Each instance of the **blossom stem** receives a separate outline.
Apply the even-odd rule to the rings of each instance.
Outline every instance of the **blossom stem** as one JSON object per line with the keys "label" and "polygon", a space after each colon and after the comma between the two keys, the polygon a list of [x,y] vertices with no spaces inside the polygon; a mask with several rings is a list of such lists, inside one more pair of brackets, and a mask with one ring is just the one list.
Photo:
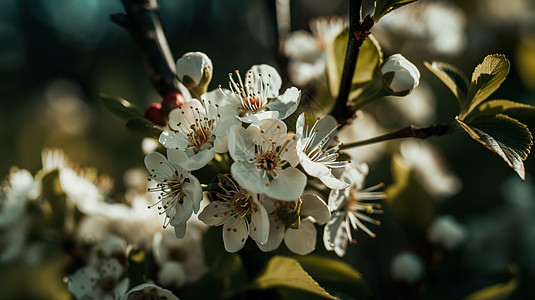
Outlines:
{"label": "blossom stem", "polygon": [[178,80],[176,77],[176,69],[175,62],[166,37],[161,24],[158,12],[159,7],[156,0],[121,0],[127,14],[120,13],[111,15],[111,20],[115,23],[129,31],[131,36],[141,49],[146,61],[150,80],[157,91],[162,97],[176,93],[180,93]]}
{"label": "blossom stem", "polygon": [[396,139],[409,137],[423,139],[427,138],[431,136],[440,136],[454,132],[457,127],[452,123],[437,123],[430,126],[423,127],[419,127],[412,125],[390,133],[373,138],[365,140],[341,145],[340,150],[358,147],[384,141]]}
{"label": "blossom stem", "polygon": [[362,45],[367,36],[370,34],[370,30],[374,23],[372,19],[369,15],[364,17],[363,21],[360,20],[362,0],[350,0],[349,5],[349,37],[342,74],[340,86],[334,109],[332,113],[342,126],[346,124],[348,120],[353,116],[353,110],[348,109],[347,103],[359,53]]}

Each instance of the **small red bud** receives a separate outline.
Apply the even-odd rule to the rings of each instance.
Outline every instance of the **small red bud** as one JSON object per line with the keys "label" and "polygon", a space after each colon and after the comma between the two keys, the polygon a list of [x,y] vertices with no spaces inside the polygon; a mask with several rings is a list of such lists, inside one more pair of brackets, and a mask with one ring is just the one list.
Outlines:
{"label": "small red bud", "polygon": [[144,117],[149,120],[156,124],[162,125],[161,123],[162,119],[161,112],[162,105],[159,103],[153,103],[145,110]]}
{"label": "small red bud", "polygon": [[183,105],[186,101],[182,94],[178,93],[173,93],[164,97],[162,104],[165,111],[169,112],[174,109]]}

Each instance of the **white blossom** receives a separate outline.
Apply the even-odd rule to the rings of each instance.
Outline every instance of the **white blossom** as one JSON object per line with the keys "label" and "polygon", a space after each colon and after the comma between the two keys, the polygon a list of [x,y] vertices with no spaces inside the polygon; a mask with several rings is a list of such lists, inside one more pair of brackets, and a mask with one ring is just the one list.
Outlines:
{"label": "white blossom", "polygon": [[382,186],[381,184],[363,190],[365,177],[368,173],[368,168],[366,164],[361,164],[358,169],[347,166],[340,178],[351,185],[347,188],[339,190],[332,190],[329,196],[328,204],[331,211],[331,218],[324,230],[324,243],[327,250],[334,251],[339,256],[345,255],[348,242],[355,244],[356,240],[352,236],[351,229],[357,230],[361,229],[372,237],[376,236],[361,221],[365,221],[373,224],[380,225],[380,222],[370,217],[369,214],[382,213],[380,204],[366,201],[384,199],[384,193],[374,191]]}
{"label": "white blossom", "polygon": [[297,139],[295,135],[287,136],[287,129],[284,122],[274,119],[266,119],[250,125],[247,129],[240,126],[232,127],[229,134],[229,152],[234,162],[231,166],[231,174],[240,186],[253,193],[266,194],[274,199],[292,201],[297,199],[302,193],[306,184],[306,175],[296,168],[299,161],[295,148]]}
{"label": "white blossom", "polygon": [[158,272],[158,282],[165,286],[181,287],[184,283],[196,281],[208,270],[204,260],[202,242],[203,232],[206,226],[198,220],[192,218],[188,223],[188,229],[185,235],[182,239],[177,239],[173,231],[168,229],[155,234],[152,247],[155,260],[161,269]]}
{"label": "white blossom", "polygon": [[212,78],[213,70],[212,62],[206,54],[201,52],[188,52],[176,61],[176,71],[178,79],[188,88],[197,91],[205,91]]}
{"label": "white blossom", "polygon": [[189,172],[179,167],[168,161],[166,157],[157,152],[149,153],[145,158],[145,164],[149,173],[149,179],[156,181],[157,183],[156,187],[149,188],[149,192],[155,192],[159,193],[157,205],[162,205],[157,208],[166,214],[165,228],[170,223],[175,229],[175,233],[178,238],[184,237],[186,229],[186,224],[193,212],[197,213],[200,207],[200,202],[202,199],[202,188],[198,179]]}
{"label": "white blossom", "polygon": [[297,254],[304,255],[311,253],[315,249],[316,243],[316,230],[314,223],[323,225],[329,221],[330,217],[330,211],[324,201],[318,196],[314,194],[307,194],[302,196],[295,201],[280,201],[266,198],[262,201],[269,212],[269,238],[265,244],[257,243],[258,247],[263,251],[272,251],[278,248],[283,240],[288,249]]}
{"label": "white blossom", "polygon": [[226,176],[224,181],[218,183],[221,192],[217,192],[214,201],[207,205],[199,215],[199,219],[206,224],[212,226],[218,226],[223,225],[223,239],[225,250],[232,253],[242,249],[249,235],[254,240],[262,244],[267,241],[269,232],[269,220],[266,210],[262,204],[258,199],[258,194],[250,192],[238,185],[229,177]]}
{"label": "white blossom", "polygon": [[202,100],[192,99],[169,113],[169,122],[170,130],[164,130],[161,134],[159,138],[160,143],[168,149],[167,154],[170,160],[182,168],[190,171],[199,169],[203,167],[214,158],[215,153],[224,153],[228,151],[227,140],[227,134],[230,127],[240,123],[233,114],[229,113],[220,114],[220,107],[217,103],[223,95],[221,90],[215,90],[202,95]]}
{"label": "white blossom", "polygon": [[297,138],[296,149],[302,168],[310,175],[319,178],[326,186],[332,189],[340,189],[348,187],[349,184],[336,178],[332,173],[332,168],[341,168],[349,163],[346,161],[336,161],[339,155],[339,150],[338,146],[327,148],[332,138],[336,133],[338,126],[336,119],[329,115],[320,120],[316,121],[309,129],[309,124],[305,124],[305,114],[303,113],[298,118],[296,125],[296,134]]}
{"label": "white blossom", "polygon": [[102,259],[96,266],[87,266],[77,270],[76,272],[68,277],[68,290],[73,293],[76,299],[91,299],[114,300],[119,299],[124,296],[128,288],[129,278],[124,278],[124,267],[115,258],[110,258],[106,259]]}
{"label": "white blossom", "polygon": [[226,93],[227,97],[225,103],[234,108],[238,117],[242,122],[249,123],[253,123],[264,119],[273,118],[283,120],[292,114],[297,108],[299,104],[301,93],[296,87],[289,87],[281,96],[279,93],[282,83],[281,77],[274,68],[265,64],[252,66],[247,72],[243,81],[238,71],[235,72],[237,76],[237,80],[235,80],[233,74],[229,72],[229,83],[231,92]]}

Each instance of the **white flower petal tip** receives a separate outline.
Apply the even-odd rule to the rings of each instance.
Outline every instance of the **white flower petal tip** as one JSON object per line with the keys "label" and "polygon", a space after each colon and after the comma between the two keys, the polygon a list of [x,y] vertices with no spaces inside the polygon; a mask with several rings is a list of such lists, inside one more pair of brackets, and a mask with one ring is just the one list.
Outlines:
{"label": "white flower petal tip", "polygon": [[394,54],[387,59],[383,64],[381,68],[381,73],[383,77],[383,84],[391,91],[393,95],[402,96],[409,94],[412,90],[418,86],[420,78],[420,73],[417,67],[400,54]]}

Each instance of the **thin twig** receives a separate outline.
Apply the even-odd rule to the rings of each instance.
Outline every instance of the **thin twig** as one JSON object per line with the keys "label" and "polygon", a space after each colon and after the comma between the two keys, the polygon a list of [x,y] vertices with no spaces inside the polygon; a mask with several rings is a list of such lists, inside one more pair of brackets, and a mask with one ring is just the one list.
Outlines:
{"label": "thin twig", "polygon": [[341,145],[340,150],[362,146],[379,142],[396,139],[409,137],[423,139],[427,138],[431,136],[440,136],[454,132],[455,126],[451,123],[437,123],[430,126],[423,127],[419,127],[412,125],[406,127],[394,132],[388,133],[384,135],[366,140]]}
{"label": "thin twig", "polygon": [[374,23],[372,19],[369,15],[364,17],[362,24],[360,18],[362,4],[362,0],[350,0],[349,17],[349,37],[343,69],[339,91],[335,106],[332,113],[343,127],[353,115],[353,110],[349,108],[347,104],[353,77],[360,49],[366,37],[370,34],[370,30]]}
{"label": "thin twig", "polygon": [[139,46],[146,61],[150,80],[157,91],[162,97],[176,93],[180,93],[178,81],[176,77],[176,70],[175,61],[169,47],[168,42],[162,28],[158,11],[159,8],[156,0],[121,0],[127,14],[117,14],[111,15],[111,20],[123,28],[127,29],[134,40]]}

